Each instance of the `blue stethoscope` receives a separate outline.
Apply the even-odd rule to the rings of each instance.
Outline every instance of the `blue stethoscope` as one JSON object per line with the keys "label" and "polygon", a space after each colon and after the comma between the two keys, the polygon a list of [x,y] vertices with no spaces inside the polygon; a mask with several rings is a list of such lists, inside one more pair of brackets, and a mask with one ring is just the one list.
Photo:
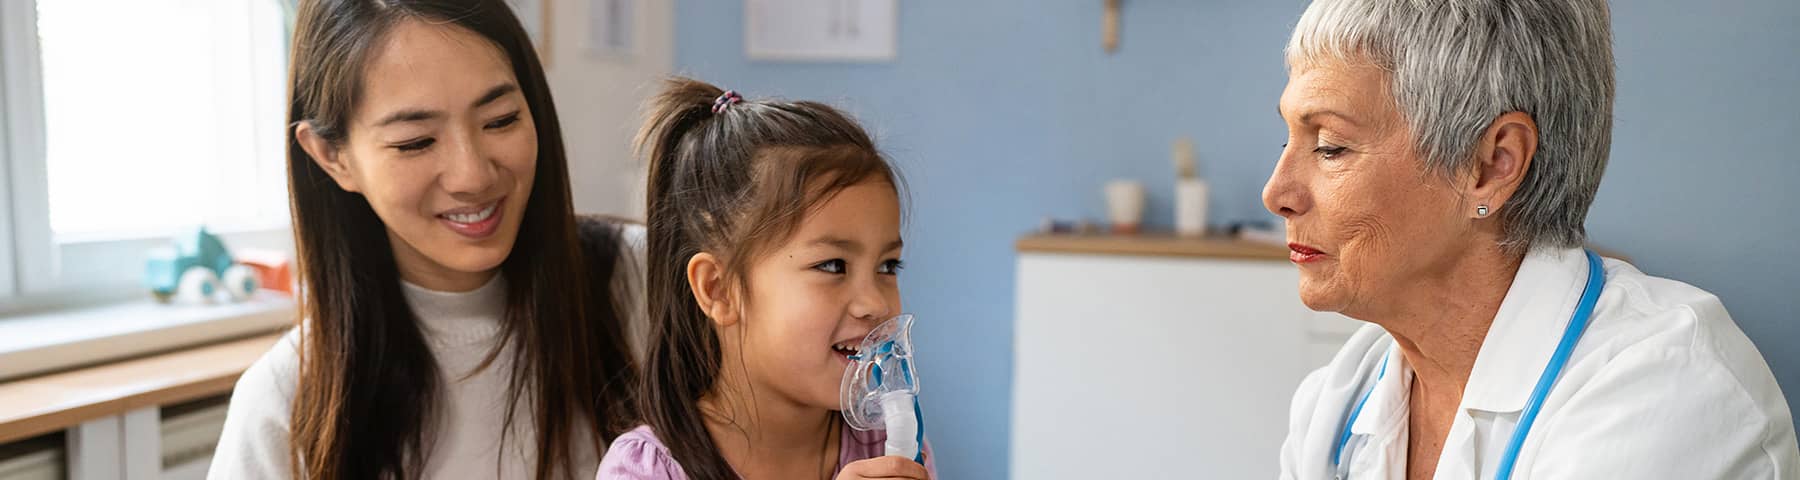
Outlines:
{"label": "blue stethoscope", "polygon": [[[1587,281],[1577,307],[1564,331],[1560,341],[1534,388],[1497,468],[1495,478],[1499,480],[1510,479],[1520,449],[1543,403],[1588,324],[1604,283],[1604,272],[1600,257],[1591,251],[1585,251],[1589,266]],[[1356,404],[1346,422],[1333,454],[1332,461],[1338,472],[1338,479],[1344,479],[1349,476],[1340,463],[1343,451],[1351,436],[1351,428],[1373,391],[1372,387]],[[1384,357],[1376,380],[1377,384],[1385,374],[1388,359]]]}

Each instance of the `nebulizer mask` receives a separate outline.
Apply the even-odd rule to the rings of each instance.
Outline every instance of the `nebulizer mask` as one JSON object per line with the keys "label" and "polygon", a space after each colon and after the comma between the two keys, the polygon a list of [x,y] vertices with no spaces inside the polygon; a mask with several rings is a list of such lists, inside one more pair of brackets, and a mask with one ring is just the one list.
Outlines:
{"label": "nebulizer mask", "polygon": [[900,456],[924,464],[921,446],[924,438],[922,415],[917,400],[919,385],[913,363],[913,345],[910,338],[913,316],[903,314],[878,325],[859,345],[857,354],[850,357],[851,364],[846,371],[841,384],[842,414],[848,425],[857,430],[884,430],[886,434],[885,455]]}

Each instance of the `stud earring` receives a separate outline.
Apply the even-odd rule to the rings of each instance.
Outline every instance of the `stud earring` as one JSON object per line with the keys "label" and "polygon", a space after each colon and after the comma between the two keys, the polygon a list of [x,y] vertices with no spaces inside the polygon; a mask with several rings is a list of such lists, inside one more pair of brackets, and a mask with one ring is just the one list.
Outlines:
{"label": "stud earring", "polygon": [[1486,205],[1479,205],[1476,210],[1477,216],[1480,218],[1485,218],[1489,213],[1489,207]]}

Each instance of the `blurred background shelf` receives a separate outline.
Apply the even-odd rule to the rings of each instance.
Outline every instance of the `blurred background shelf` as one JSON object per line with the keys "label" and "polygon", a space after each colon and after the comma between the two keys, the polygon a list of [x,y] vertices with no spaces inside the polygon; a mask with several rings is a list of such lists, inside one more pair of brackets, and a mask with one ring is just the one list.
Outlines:
{"label": "blurred background shelf", "polygon": [[1016,249],[1021,253],[1067,253],[1113,255],[1130,255],[1287,261],[1288,251],[1286,246],[1222,236],[1182,237],[1162,231],[1128,235],[1100,234],[1035,234],[1022,237],[1016,243]]}

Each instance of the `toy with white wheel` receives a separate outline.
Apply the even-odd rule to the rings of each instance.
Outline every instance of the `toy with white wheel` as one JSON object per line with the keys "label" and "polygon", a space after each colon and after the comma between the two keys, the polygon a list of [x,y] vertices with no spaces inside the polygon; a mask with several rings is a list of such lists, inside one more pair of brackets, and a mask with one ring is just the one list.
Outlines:
{"label": "toy with white wheel", "polygon": [[221,282],[221,289],[232,299],[236,301],[242,301],[250,299],[260,286],[259,278],[255,270],[245,264],[236,264],[226,270]]}
{"label": "toy with white wheel", "polygon": [[222,241],[203,227],[195,231],[177,237],[173,246],[151,252],[146,262],[146,285],[157,300],[164,302],[179,300],[185,303],[211,303],[219,300],[236,301],[248,301],[261,286],[260,278],[254,269],[233,259]]}

